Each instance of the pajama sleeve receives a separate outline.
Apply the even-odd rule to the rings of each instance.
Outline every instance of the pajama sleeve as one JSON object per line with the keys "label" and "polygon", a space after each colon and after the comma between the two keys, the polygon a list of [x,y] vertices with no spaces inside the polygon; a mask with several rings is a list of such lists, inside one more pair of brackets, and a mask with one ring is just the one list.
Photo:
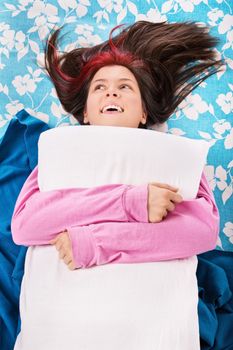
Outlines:
{"label": "pajama sleeve", "polygon": [[148,185],[135,186],[118,184],[106,185],[90,188],[77,188],[40,192],[37,179],[38,175],[38,168],[35,168],[26,181],[20,193],[16,203],[11,223],[11,227],[13,239],[16,244],[28,246],[33,245],[41,245],[46,244],[58,234],[63,231],[68,227],[77,225],[81,226],[103,222],[148,222],[147,202],[148,190]]}
{"label": "pajama sleeve", "polygon": [[184,201],[176,206],[174,212],[169,212],[166,218],[162,221],[158,223],[139,223],[133,222],[109,223],[101,223],[80,227],[77,226],[67,227],[68,233],[71,241],[74,260],[76,268],[85,268],[110,263],[127,263],[148,262],[186,258],[215,248],[219,231],[219,213],[211,190],[203,173],[196,199]]}

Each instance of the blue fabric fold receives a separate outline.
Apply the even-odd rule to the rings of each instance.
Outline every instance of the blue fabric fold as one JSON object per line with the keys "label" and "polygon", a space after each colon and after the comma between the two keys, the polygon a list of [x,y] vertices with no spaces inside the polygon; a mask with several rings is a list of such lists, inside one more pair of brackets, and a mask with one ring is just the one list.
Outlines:
{"label": "blue fabric fold", "polygon": [[201,350],[228,350],[233,349],[233,252],[228,252],[215,250],[198,255],[198,260],[197,277],[199,289],[199,299],[198,310],[201,346]]}
{"label": "blue fabric fold", "polygon": [[23,109],[11,120],[3,137],[0,144],[0,350],[9,350],[13,349],[17,333],[20,329],[19,314],[19,299],[20,287],[24,269],[24,261],[27,248],[22,246],[15,245],[12,238],[10,225],[15,203],[22,186],[26,179],[37,164],[38,160],[37,144],[40,133],[48,129],[48,125],[37,119],[31,116]]}

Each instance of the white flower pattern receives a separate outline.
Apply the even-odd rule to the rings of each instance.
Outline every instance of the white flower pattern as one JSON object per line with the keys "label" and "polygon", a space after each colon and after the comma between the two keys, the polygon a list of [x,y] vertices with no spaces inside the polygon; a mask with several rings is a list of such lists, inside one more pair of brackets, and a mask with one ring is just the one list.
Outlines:
{"label": "white flower pattern", "polygon": [[12,82],[13,85],[16,89],[19,95],[21,96],[28,92],[34,92],[36,89],[36,85],[33,79],[31,79],[29,74],[24,75],[26,76],[16,76],[14,80]]}
{"label": "white flower pattern", "polygon": [[207,112],[209,108],[207,104],[201,97],[199,94],[189,94],[186,99],[180,104],[180,108],[184,110],[183,111],[184,114],[188,119],[197,120],[200,114]]}
{"label": "white flower pattern", "polygon": [[233,222],[226,222],[223,231],[227,237],[228,237],[230,242],[233,244]]}
{"label": "white flower pattern", "polygon": [[233,93],[228,91],[226,95],[220,93],[216,101],[219,106],[221,107],[222,111],[226,114],[232,113],[233,111]]}
{"label": "white flower pattern", "polygon": [[9,114],[9,117],[11,117],[15,116],[17,112],[18,112],[24,108],[24,105],[23,104],[18,101],[20,100],[14,100],[16,101],[12,101],[6,105],[6,109]]}
{"label": "white flower pattern", "polygon": [[10,30],[6,29],[8,30],[4,30],[1,37],[0,38],[0,43],[1,45],[9,50],[12,50],[14,48],[15,42],[14,43],[15,32],[14,30]]}
{"label": "white flower pattern", "polygon": [[45,39],[45,38],[49,33],[49,31],[53,28],[55,23],[59,22],[59,17],[57,16],[58,12],[57,7],[53,5],[48,3],[44,3],[43,1],[39,0],[35,0],[33,3],[32,7],[29,9],[28,14],[28,18],[30,19],[34,19],[35,17],[35,26],[31,28],[33,30],[31,31],[38,30],[38,34],[40,39]]}

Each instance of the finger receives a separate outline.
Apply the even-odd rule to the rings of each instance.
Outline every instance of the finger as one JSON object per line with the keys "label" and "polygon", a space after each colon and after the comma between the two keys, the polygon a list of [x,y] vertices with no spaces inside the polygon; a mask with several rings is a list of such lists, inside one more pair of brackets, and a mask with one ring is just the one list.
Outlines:
{"label": "finger", "polygon": [[72,263],[72,257],[70,255],[66,255],[63,259],[66,265],[67,264],[68,265],[71,261]]}
{"label": "finger", "polygon": [[170,200],[176,203],[181,203],[183,200],[183,198],[180,194],[174,193],[171,192],[170,196]]}
{"label": "finger", "polygon": [[68,253],[72,252],[71,251],[71,248],[68,242],[61,242],[61,247],[59,248],[67,252]]}
{"label": "finger", "polygon": [[68,268],[71,270],[75,270],[75,266],[73,261],[68,264]]}
{"label": "finger", "polygon": [[60,250],[59,253],[59,258],[62,259],[65,257],[66,253],[64,250]]}
{"label": "finger", "polygon": [[162,183],[153,182],[151,183],[150,184],[160,188],[163,188],[168,189],[172,191],[178,191],[179,188],[177,187],[172,186],[168,184]]}
{"label": "finger", "polygon": [[175,209],[175,205],[170,201],[166,208],[168,212],[169,211],[170,212],[174,210]]}

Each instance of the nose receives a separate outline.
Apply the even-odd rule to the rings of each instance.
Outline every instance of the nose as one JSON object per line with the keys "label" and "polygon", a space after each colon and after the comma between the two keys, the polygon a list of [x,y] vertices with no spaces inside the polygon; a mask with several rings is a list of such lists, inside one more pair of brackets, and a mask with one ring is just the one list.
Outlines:
{"label": "nose", "polygon": [[[112,93],[112,95],[116,97],[119,95],[116,93]],[[107,93],[108,98],[111,94],[111,93]]]}
{"label": "nose", "polygon": [[111,97],[109,96],[118,97],[121,95],[117,92],[115,91],[110,92],[109,90],[106,94],[106,97]]}

